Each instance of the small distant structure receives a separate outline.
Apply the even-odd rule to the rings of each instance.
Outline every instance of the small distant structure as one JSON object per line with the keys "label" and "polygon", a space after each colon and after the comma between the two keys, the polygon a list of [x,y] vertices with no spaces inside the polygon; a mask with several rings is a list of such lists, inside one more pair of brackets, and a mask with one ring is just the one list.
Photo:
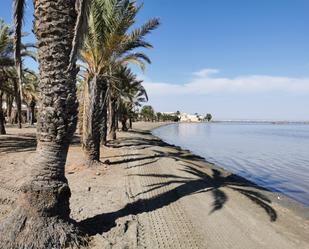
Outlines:
{"label": "small distant structure", "polygon": [[174,116],[178,114],[175,112],[161,112],[162,115],[174,115]]}
{"label": "small distant structure", "polygon": [[178,113],[178,115],[180,122],[203,122],[207,121],[209,122],[212,118],[211,114],[207,114],[205,117],[205,115],[201,115],[197,113],[193,114],[183,113]]}
{"label": "small distant structure", "polygon": [[201,115],[197,113],[193,114],[184,113],[179,111],[175,112],[159,112],[158,111],[157,116],[159,122],[161,119],[164,121],[166,120],[164,119],[171,120],[171,117],[174,117],[176,122],[210,122],[212,118],[211,114],[208,113],[207,115]]}
{"label": "small distant structure", "polygon": [[180,118],[180,122],[201,122],[202,120],[200,116],[200,115],[193,114],[195,115],[184,113],[180,113],[179,118]]}

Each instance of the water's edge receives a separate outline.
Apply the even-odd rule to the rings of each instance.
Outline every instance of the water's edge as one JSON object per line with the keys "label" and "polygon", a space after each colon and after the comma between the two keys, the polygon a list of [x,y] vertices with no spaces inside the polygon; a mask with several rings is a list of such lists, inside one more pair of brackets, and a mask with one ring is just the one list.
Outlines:
{"label": "water's edge", "polygon": [[215,163],[207,161],[204,156],[194,152],[189,148],[186,148],[177,144],[172,144],[162,138],[158,136],[153,133],[154,131],[163,127],[177,125],[180,123],[166,123],[168,124],[163,124],[149,130],[154,138],[156,138],[172,146],[178,147],[182,150],[190,151],[191,155],[196,155],[203,158],[204,162],[211,165],[214,168],[222,172],[225,172],[229,174],[233,174],[240,178],[240,179],[244,179],[244,181],[250,182],[262,188],[267,189],[266,191],[260,190],[264,194],[270,199],[272,203],[276,203],[280,206],[287,208],[303,218],[309,220],[309,206],[307,206],[303,203],[288,196],[280,191],[274,192],[274,190],[270,189],[260,185],[261,184],[253,183],[251,180],[225,169],[225,168]]}

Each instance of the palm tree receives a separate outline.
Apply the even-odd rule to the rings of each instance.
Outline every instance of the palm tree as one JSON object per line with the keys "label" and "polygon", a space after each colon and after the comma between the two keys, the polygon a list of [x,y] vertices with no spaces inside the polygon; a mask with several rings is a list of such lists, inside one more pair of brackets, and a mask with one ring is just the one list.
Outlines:
{"label": "palm tree", "polygon": [[[18,55],[20,59],[16,60],[17,61],[16,68],[17,78],[14,77],[14,96],[17,109],[17,121],[20,129],[22,125],[22,116],[21,112],[22,100],[22,82],[23,70],[21,66],[22,62],[21,58],[26,57],[30,57],[36,61],[36,53],[28,49],[35,47],[32,43],[24,44],[20,43],[14,51],[18,50]],[[12,31],[9,26],[5,24],[1,19],[0,22],[0,67],[11,67],[14,65],[13,52],[14,54],[13,44]],[[20,32],[20,38],[22,35]]]}
{"label": "palm tree", "polygon": [[24,79],[22,89],[22,93],[24,102],[26,103],[30,112],[30,118],[29,122],[32,126],[34,124],[35,116],[35,107],[37,102],[38,96],[38,81],[37,76],[34,72],[28,71],[26,72],[25,72],[23,77]]}
{"label": "palm tree", "polygon": [[[37,131],[37,148],[33,162],[31,176],[31,180],[23,186],[18,205],[0,224],[0,248],[20,249],[33,248],[57,248],[72,247],[76,246],[81,242],[78,229],[70,219],[70,209],[69,205],[70,191],[64,171],[69,144],[75,130],[77,117],[76,82],[77,70],[75,64],[76,52],[79,42],[75,37],[80,37],[82,20],[85,20],[85,13],[87,1],[65,0],[35,0],[34,4],[35,14],[35,23],[34,28],[38,42],[38,58],[40,65],[39,81],[40,99],[40,107]],[[16,0],[15,4],[18,14],[16,23],[21,23],[24,0]]]}
{"label": "palm tree", "polygon": [[153,120],[155,116],[155,112],[152,106],[148,105],[144,105],[146,106],[143,106],[141,110],[141,114],[145,122],[146,121],[153,121]]}
{"label": "palm tree", "polygon": [[145,89],[142,85],[142,81],[137,79],[136,75],[132,73],[130,69],[126,67],[122,67],[120,71],[119,70],[119,74],[120,84],[116,86],[120,91],[116,91],[117,95],[116,94],[117,102],[117,110],[119,118],[122,124],[122,131],[128,131],[127,122],[129,118],[130,121],[130,128],[132,128],[132,120],[134,112],[134,108],[139,107],[141,102],[148,102],[148,97]]}
{"label": "palm tree", "polygon": [[[0,78],[1,84],[0,89],[5,97],[6,103],[6,107],[7,117],[9,118],[9,122],[14,123],[13,121],[17,121],[19,115],[15,110],[12,114],[13,106],[13,102],[15,98],[15,105],[19,96],[18,94],[18,78],[15,67],[11,66],[12,67],[4,67],[0,69]],[[24,101],[29,107],[30,99],[35,100],[35,96],[37,96],[37,82],[35,73],[25,67],[22,72],[24,80],[22,88],[23,92],[23,97]]]}
{"label": "palm tree", "polygon": [[14,62],[11,57],[12,48],[11,45],[12,45],[10,37],[10,31],[9,26],[5,24],[3,20],[0,20],[0,70],[1,68],[0,77],[0,134],[6,134],[5,125],[4,126],[5,120],[4,113],[2,108],[3,102],[4,89],[5,87],[4,85],[7,80],[6,67],[13,66]]}
{"label": "palm tree", "polygon": [[81,59],[87,66],[87,72],[85,76],[84,96],[83,109],[83,137],[82,141],[86,159],[91,164],[99,160],[100,156],[100,137],[105,137],[106,125],[107,106],[109,106],[110,121],[113,133],[116,124],[114,112],[115,108],[115,85],[118,81],[116,76],[117,68],[121,65],[127,65],[132,62],[144,68],[144,62],[150,62],[149,58],[144,54],[131,52],[138,47],[151,48],[151,44],[145,41],[143,38],[159,25],[158,19],[152,19],[140,28],[135,29],[129,33],[129,30],[135,22],[135,18],[141,6],[137,6],[135,1],[127,0],[93,0],[90,12],[88,34],[85,40],[84,46],[81,52]]}
{"label": "palm tree", "polygon": [[[23,54],[26,47],[21,43],[22,33],[22,22],[24,11],[25,1],[23,0],[15,0],[14,3],[14,22],[15,26],[14,33],[14,54],[16,71],[18,76],[18,86],[16,89],[16,99],[18,118],[18,124],[19,128],[22,128],[22,120],[21,109],[23,98],[23,93],[22,89],[23,79],[22,58]],[[26,52],[32,57],[32,55],[31,51]],[[34,47],[34,44],[29,46]]]}

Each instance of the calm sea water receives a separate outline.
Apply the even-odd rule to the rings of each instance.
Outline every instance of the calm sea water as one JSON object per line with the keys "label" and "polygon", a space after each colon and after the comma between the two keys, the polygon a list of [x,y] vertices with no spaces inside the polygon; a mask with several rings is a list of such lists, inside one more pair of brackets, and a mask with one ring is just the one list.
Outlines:
{"label": "calm sea water", "polygon": [[199,155],[231,172],[235,173],[271,190],[281,192],[309,206],[309,125],[303,124],[272,124],[254,123],[250,124],[246,123],[198,123],[186,124],[185,123],[166,126],[154,130],[153,134],[161,138],[167,142],[181,146]]}

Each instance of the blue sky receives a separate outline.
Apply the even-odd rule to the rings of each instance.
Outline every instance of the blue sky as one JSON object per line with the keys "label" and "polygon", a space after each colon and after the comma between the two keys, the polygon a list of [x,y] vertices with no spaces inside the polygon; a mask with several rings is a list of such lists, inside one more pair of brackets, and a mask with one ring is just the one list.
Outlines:
{"label": "blue sky", "polygon": [[[141,24],[151,17],[160,17],[162,24],[148,39],[153,43],[154,49],[147,52],[152,59],[152,63],[141,77],[145,80],[145,85],[148,90],[150,98],[149,102],[158,111],[177,111],[206,113],[211,112],[216,119],[236,119],[309,120],[309,0],[194,0],[190,1],[162,0],[144,0],[144,7],[138,17],[137,25]],[[1,0],[0,16],[9,22],[11,15],[11,0]],[[28,8],[25,30],[31,30],[32,8]]]}

